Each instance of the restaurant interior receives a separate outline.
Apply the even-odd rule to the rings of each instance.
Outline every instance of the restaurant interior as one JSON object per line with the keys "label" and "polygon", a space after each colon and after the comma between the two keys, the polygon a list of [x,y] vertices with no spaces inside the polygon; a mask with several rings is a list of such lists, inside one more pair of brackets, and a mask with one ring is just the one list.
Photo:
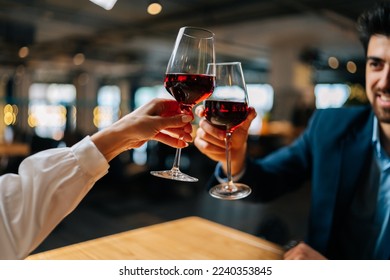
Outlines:
{"label": "restaurant interior", "polygon": [[[46,149],[69,146],[116,121],[120,117],[156,97],[170,97],[163,86],[163,77],[178,30],[183,26],[199,26],[214,31],[216,38],[216,61],[241,61],[247,86],[250,105],[256,109],[258,115],[251,125],[248,146],[248,157],[262,157],[294,141],[306,126],[312,112],[317,108],[338,107],[365,103],[364,80],[365,56],[356,34],[355,23],[358,15],[374,2],[367,0],[194,0],[190,1],[174,0],[118,0],[109,5],[110,1],[68,0],[0,0],[0,173],[16,173],[20,162],[27,156]],[[215,163],[202,154],[191,144],[182,151],[181,170],[200,179],[195,183],[178,182],[150,176],[150,170],[171,168],[175,150],[171,147],[151,141],[141,147],[124,153],[113,160],[108,174],[99,181],[74,212],[64,219],[35,252],[40,252],[124,231],[190,216],[198,216],[266,239],[281,245],[293,239],[303,239],[305,231],[311,184],[305,185],[299,190],[270,203],[251,203],[244,200],[224,201],[210,197],[206,190],[207,182],[214,172]],[[149,4],[154,4],[158,11],[148,11]],[[195,132],[199,118],[193,124]]]}

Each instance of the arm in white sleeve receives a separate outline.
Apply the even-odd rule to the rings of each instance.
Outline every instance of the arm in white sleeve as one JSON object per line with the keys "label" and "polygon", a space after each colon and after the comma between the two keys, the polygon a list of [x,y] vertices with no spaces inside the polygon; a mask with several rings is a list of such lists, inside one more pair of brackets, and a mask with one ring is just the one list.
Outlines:
{"label": "arm in white sleeve", "polygon": [[23,259],[43,241],[65,216],[72,212],[96,182],[108,172],[108,163],[104,157],[99,151],[88,136],[70,148],[59,148],[46,150],[28,157],[20,164],[18,174],[6,174],[0,177],[0,259]]}

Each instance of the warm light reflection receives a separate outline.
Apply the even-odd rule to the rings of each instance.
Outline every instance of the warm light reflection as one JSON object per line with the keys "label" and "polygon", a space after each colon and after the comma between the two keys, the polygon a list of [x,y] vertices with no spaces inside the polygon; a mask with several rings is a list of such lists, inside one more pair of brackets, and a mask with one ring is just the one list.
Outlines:
{"label": "warm light reflection", "polygon": [[78,54],[74,55],[73,59],[73,63],[77,66],[78,66],[84,63],[85,59],[85,58],[84,54],[80,53],[76,53]]}
{"label": "warm light reflection", "polygon": [[98,128],[103,128],[111,124],[112,124],[113,120],[112,121],[113,114],[113,110],[111,107],[107,106],[98,106],[94,108],[93,113],[93,121],[94,125]]}
{"label": "warm light reflection", "polygon": [[160,3],[156,1],[155,2],[151,2],[147,8],[147,12],[151,15],[155,15],[159,14],[162,10],[162,7]]}
{"label": "warm light reflection", "polygon": [[36,127],[38,122],[34,115],[29,115],[28,118],[28,125],[32,128]]}
{"label": "warm light reflection", "polygon": [[8,104],[6,106],[5,104],[3,111],[4,111],[4,115],[3,120],[5,125],[10,126],[8,125],[13,125],[16,123],[18,111],[18,107],[16,105],[12,105]]}
{"label": "warm light reflection", "polygon": [[347,71],[353,74],[356,73],[357,69],[357,68],[356,64],[352,61],[348,61],[346,67],[347,67]]}
{"label": "warm light reflection", "polygon": [[50,127],[54,128],[61,127],[65,126],[66,120],[66,108],[61,105],[49,105],[35,104],[30,106],[30,115],[32,119],[34,124],[39,127]]}
{"label": "warm light reflection", "polygon": [[29,54],[29,48],[25,46],[23,48],[22,46],[19,50],[18,54],[20,58],[26,58]]}
{"label": "warm light reflection", "polygon": [[331,67],[333,69],[337,69],[339,66],[339,62],[337,58],[335,57],[329,57],[328,62],[329,67]]}

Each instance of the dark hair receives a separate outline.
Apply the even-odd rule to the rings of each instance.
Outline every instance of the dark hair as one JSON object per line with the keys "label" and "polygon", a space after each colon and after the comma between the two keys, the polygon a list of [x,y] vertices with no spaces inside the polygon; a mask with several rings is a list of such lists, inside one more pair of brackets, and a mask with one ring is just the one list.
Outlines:
{"label": "dark hair", "polygon": [[390,36],[390,2],[384,1],[375,4],[372,8],[366,11],[358,18],[357,23],[357,30],[358,30],[361,43],[362,43],[366,53],[368,48],[368,44],[371,37],[376,34],[381,35]]}

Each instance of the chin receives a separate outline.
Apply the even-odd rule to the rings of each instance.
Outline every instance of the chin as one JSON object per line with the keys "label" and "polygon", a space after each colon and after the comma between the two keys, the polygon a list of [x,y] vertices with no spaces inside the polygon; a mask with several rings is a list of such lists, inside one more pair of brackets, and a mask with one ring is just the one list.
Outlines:
{"label": "chin", "polygon": [[377,115],[377,118],[380,123],[383,123],[390,124],[390,115],[386,114],[386,116],[381,115]]}
{"label": "chin", "polygon": [[383,123],[389,123],[390,125],[390,110],[378,110],[378,108],[376,108],[375,107],[374,112],[378,120],[378,122]]}

